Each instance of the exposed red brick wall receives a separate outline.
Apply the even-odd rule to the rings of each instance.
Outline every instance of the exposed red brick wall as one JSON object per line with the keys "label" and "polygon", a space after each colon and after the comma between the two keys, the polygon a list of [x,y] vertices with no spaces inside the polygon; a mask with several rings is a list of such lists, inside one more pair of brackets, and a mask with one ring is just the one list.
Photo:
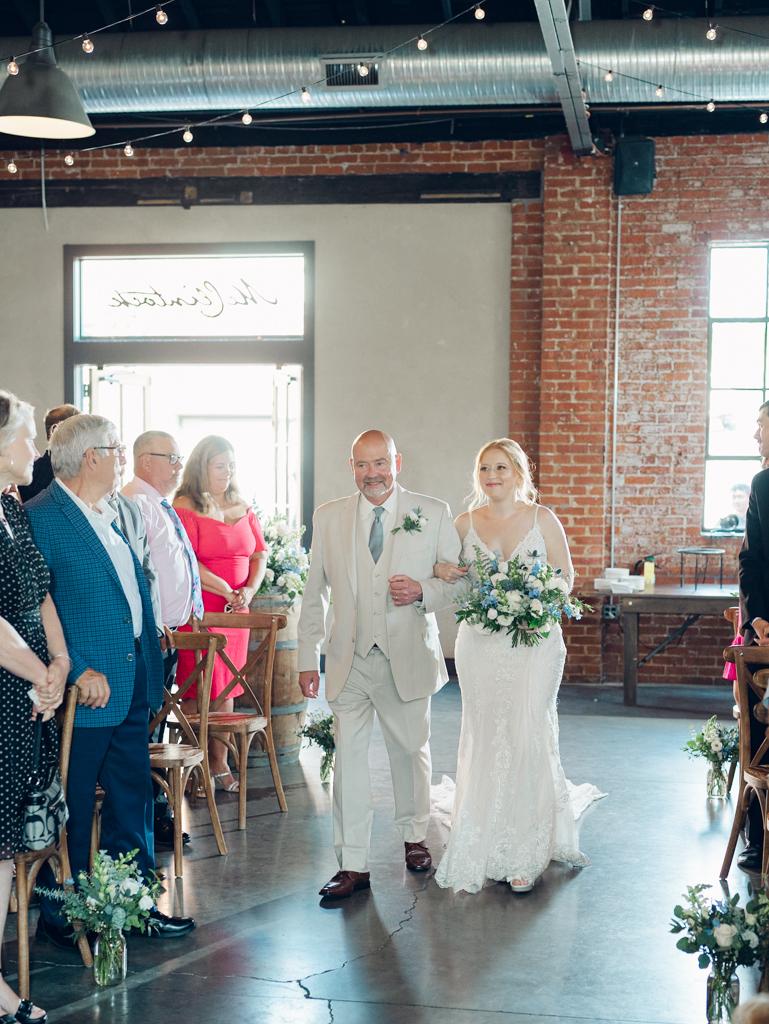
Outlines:
{"label": "exposed red brick wall", "polygon": [[[120,150],[78,156],[72,169],[48,151],[46,172],[55,178],[480,172],[543,170],[543,201],[512,206],[510,430],[536,462],[543,501],[553,506],[565,524],[582,582],[587,582],[610,561],[611,432],[617,203],[611,189],[611,160],[573,157],[565,137],[540,140],[334,146],[140,149],[130,159]],[[700,543],[706,408],[707,323],[706,308],[708,242],[765,239],[769,233],[769,178],[766,174],[767,135],[657,139],[657,180],[652,195],[623,198],[618,440],[616,564],[630,567],[645,554],[659,553],[658,580],[677,582],[678,547]],[[709,617],[696,622],[681,642],[640,669],[640,682],[717,682],[722,672],[721,650],[731,637],[725,621]],[[622,676],[620,627],[593,614],[564,628],[569,648],[566,679],[617,682]],[[658,645],[681,621],[654,615],[640,619],[641,653]],[[22,179],[40,176],[38,154],[7,152],[1,158],[15,157]],[[725,580],[735,582],[738,540],[717,541],[727,548]]]}

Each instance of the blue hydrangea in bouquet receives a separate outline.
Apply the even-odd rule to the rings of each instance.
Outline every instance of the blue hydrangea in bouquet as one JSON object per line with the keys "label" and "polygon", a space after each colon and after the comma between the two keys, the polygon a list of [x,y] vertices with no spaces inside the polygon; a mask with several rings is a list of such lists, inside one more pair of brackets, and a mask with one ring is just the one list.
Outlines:
{"label": "blue hydrangea in bouquet", "polygon": [[278,593],[292,600],[303,594],[309,570],[309,558],[305,549],[301,544],[301,538],[306,527],[297,528],[290,525],[285,515],[277,515],[262,522],[263,532],[267,546],[267,568],[258,595],[263,596]]}
{"label": "blue hydrangea in bouquet", "polygon": [[467,574],[472,587],[471,595],[459,599],[459,608],[455,614],[458,621],[464,621],[481,632],[489,634],[505,631],[510,637],[512,646],[537,646],[563,617],[580,619],[584,610],[593,610],[570,594],[570,587],[561,569],[552,568],[535,550],[507,561],[496,553],[491,557],[476,546],[475,575]]}

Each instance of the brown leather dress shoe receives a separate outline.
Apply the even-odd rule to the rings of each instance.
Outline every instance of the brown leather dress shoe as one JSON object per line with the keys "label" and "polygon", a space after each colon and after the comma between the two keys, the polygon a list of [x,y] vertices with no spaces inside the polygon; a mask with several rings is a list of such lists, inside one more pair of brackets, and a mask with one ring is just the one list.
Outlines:
{"label": "brown leather dress shoe", "polygon": [[414,871],[425,871],[430,869],[432,863],[430,853],[424,842],[417,843],[405,842],[405,861],[408,869]]}
{"label": "brown leather dress shoe", "polygon": [[370,888],[370,872],[357,872],[346,870],[340,870],[333,877],[319,892],[322,897],[339,898],[350,896],[355,891]]}

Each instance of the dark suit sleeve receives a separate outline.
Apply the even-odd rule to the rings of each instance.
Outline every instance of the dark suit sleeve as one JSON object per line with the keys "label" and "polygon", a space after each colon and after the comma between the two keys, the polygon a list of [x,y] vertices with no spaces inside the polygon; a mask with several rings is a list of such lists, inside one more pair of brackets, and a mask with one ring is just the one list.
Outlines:
{"label": "dark suit sleeve", "polygon": [[766,598],[769,585],[769,574],[767,570],[767,557],[769,553],[769,538],[767,534],[769,527],[769,470],[764,470],[754,477],[746,517],[746,531],[739,557],[739,585],[742,629],[743,633],[757,616],[766,620],[769,616],[769,603]]}

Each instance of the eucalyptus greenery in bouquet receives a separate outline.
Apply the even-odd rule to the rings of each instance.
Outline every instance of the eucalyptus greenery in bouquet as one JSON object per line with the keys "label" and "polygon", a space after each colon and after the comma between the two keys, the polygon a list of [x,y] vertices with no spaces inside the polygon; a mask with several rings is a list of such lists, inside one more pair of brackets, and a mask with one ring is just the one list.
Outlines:
{"label": "eucalyptus greenery in bouquet", "polygon": [[144,931],[149,913],[154,907],[161,883],[156,879],[148,880],[142,876],[135,858],[139,850],[120,855],[115,859],[102,850],[96,853],[91,873],[79,872],[76,891],[37,888],[37,892],[62,903],[62,913],[73,926],[76,935],[85,932],[96,932],[102,954],[95,957],[94,970],[98,984],[107,984],[107,979],[115,970],[115,959],[123,957],[124,941],[122,933],[134,928]]}
{"label": "eucalyptus greenery in bouquet", "polygon": [[492,558],[476,546],[475,578],[471,580],[473,589],[470,596],[458,599],[459,609],[455,614],[458,621],[465,621],[483,633],[496,633],[504,630],[511,638],[512,646],[535,646],[548,636],[550,631],[565,615],[569,618],[581,618],[583,611],[592,609],[570,594],[570,588],[561,570],[548,565],[537,551],[528,552],[525,558],[518,556],[506,562],[496,552]]}
{"label": "eucalyptus greenery in bouquet", "polygon": [[692,738],[681,748],[691,758],[705,758],[713,765],[719,768],[725,763],[729,763],[737,759],[739,754],[739,730],[737,726],[731,727],[717,723],[717,716],[713,716],[705,725],[699,734],[692,726]]}
{"label": "eucalyptus greenery in bouquet", "polygon": [[267,546],[267,567],[264,579],[257,596],[266,596],[278,592],[292,600],[303,594],[309,569],[309,559],[305,549],[301,545],[301,540],[305,527],[298,528],[290,526],[285,515],[277,515],[261,523]]}
{"label": "eucalyptus greenery in bouquet", "polygon": [[701,970],[711,966],[712,972],[709,979],[708,1020],[730,1019],[731,1012],[739,998],[739,985],[735,973],[737,966],[750,966],[759,961],[765,966],[769,951],[769,900],[763,890],[755,895],[749,886],[750,898],[745,908],[739,906],[739,894],[723,900],[711,900],[702,895],[711,886],[701,884],[687,888],[686,905],[676,905],[670,931],[676,933],[686,932],[675,945],[684,952],[699,954],[698,963]]}
{"label": "eucalyptus greenery in bouquet", "polygon": [[317,745],[324,751],[320,767],[320,778],[323,783],[327,782],[334,765],[335,745],[333,730],[333,715],[320,712],[314,712],[309,715],[309,719],[301,730],[296,730],[297,735],[304,738]]}

